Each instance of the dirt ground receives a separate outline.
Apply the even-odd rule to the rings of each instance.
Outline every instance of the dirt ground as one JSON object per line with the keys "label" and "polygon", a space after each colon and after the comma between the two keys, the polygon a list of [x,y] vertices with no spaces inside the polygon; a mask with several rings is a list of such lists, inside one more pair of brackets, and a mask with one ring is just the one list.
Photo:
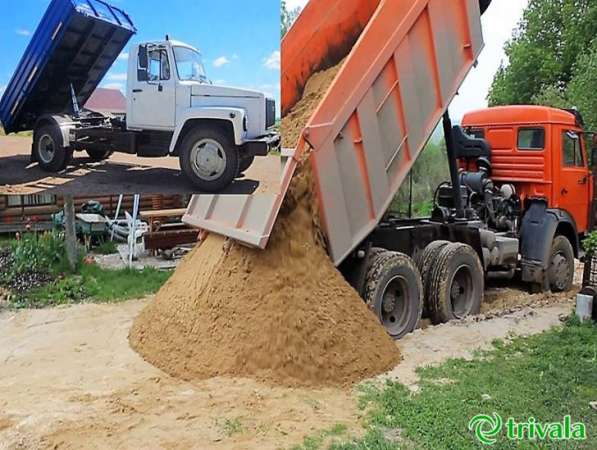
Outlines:
{"label": "dirt ground", "polygon": [[[116,153],[107,161],[97,163],[90,160],[84,152],[77,152],[73,161],[65,171],[59,174],[50,174],[41,170],[36,163],[30,164],[31,138],[12,136],[1,136],[0,141],[0,194],[31,194],[45,192],[53,194],[102,195],[117,193],[130,194],[146,194],[161,193],[166,194],[197,193],[196,189],[186,179],[180,171],[178,159],[173,157],[159,158],[141,158],[131,155]],[[252,167],[248,170],[243,178],[238,179],[222,193],[231,194],[276,193],[280,190],[281,163],[279,156],[272,155],[262,158],[256,158]]]}
{"label": "dirt ground", "polygon": [[[207,381],[188,383],[169,377],[140,358],[128,345],[127,335],[133,320],[146,303],[141,300],[115,305],[84,305],[54,309],[0,313],[0,449],[75,448],[108,449],[158,448],[169,449],[268,449],[287,448],[302,441],[304,437],[339,424],[347,425],[349,434],[356,435],[362,430],[362,422],[356,405],[357,395],[353,389],[327,388],[318,390],[275,387],[245,379],[215,378]],[[516,334],[538,333],[555,325],[572,310],[572,294],[532,299],[538,306],[525,306],[529,296],[520,291],[508,290],[509,304],[507,310],[487,308],[484,316],[419,330],[401,340],[399,344],[404,359],[394,370],[380,377],[397,379],[416,388],[415,368],[455,357],[467,357],[473,349],[489,346],[492,340]]]}

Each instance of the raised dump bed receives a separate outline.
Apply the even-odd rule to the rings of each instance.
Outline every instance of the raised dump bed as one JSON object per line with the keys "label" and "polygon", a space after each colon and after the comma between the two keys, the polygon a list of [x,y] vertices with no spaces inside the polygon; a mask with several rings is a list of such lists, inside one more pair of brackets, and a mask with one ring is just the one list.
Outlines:
{"label": "raised dump bed", "polygon": [[333,66],[345,58],[343,65],[327,93],[310,119],[297,145],[295,157],[286,167],[280,196],[196,196],[191,203],[185,220],[193,225],[237,239],[250,245],[265,247],[297,163],[306,151],[312,150],[310,157],[320,208],[322,224],[327,236],[330,256],[339,265],[377,226],[443,114],[476,61],[483,47],[480,15],[487,2],[476,0],[311,0],[282,42],[282,81],[283,111],[288,112],[300,98],[306,82],[314,72]]}
{"label": "raised dump bed", "polygon": [[84,105],[126,45],[136,30],[129,16],[122,10],[100,0],[52,0],[29,44],[0,102],[0,121],[7,133],[33,129],[38,116],[48,113],[72,112],[71,83],[74,89],[79,105]]}

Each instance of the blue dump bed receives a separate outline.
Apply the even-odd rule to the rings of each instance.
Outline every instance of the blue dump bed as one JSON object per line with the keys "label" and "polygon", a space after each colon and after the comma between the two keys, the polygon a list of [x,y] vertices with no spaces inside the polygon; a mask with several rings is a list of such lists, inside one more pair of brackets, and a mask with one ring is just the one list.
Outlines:
{"label": "blue dump bed", "polygon": [[32,38],[0,102],[0,120],[6,133],[29,130],[33,128],[38,117],[47,113],[59,113],[72,112],[72,102],[70,90],[71,82],[75,90],[79,104],[84,105],[126,45],[136,30],[129,16],[123,11],[100,0],[52,0],[42,20]]}

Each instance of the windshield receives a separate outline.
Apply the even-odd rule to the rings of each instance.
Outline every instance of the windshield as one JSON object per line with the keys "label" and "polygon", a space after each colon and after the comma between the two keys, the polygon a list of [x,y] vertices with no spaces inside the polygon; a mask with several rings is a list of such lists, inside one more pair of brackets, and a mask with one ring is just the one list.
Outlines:
{"label": "windshield", "polygon": [[174,52],[178,76],[181,81],[191,81],[208,82],[201,55],[197,52],[184,47],[174,47]]}

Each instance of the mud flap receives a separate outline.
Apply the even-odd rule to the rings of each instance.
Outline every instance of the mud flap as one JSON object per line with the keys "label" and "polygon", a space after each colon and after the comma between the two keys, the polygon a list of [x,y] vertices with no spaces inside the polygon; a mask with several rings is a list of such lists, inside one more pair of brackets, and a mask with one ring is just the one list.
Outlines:
{"label": "mud flap", "polygon": [[537,283],[543,285],[546,279],[545,275],[548,267],[552,243],[559,221],[557,215],[548,210],[545,202],[541,201],[534,201],[524,217],[521,230],[522,281],[526,282]]}

